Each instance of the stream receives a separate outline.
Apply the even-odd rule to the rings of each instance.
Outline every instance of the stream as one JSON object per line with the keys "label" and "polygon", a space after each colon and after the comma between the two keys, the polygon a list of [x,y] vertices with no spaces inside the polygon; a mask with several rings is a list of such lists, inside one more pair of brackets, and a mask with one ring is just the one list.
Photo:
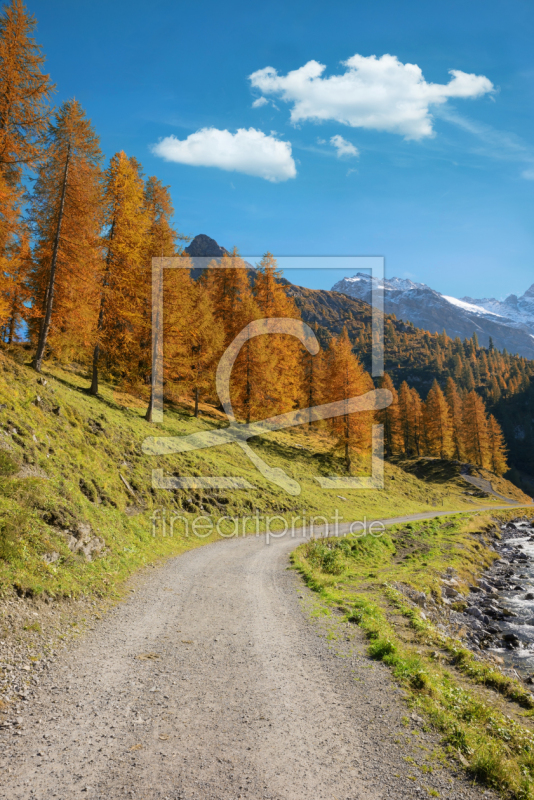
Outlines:
{"label": "stream", "polygon": [[457,622],[461,622],[468,628],[468,637],[475,650],[482,649],[501,657],[507,667],[512,667],[524,678],[534,672],[534,522],[525,518],[518,519],[501,526],[501,539],[495,539],[494,546],[500,556],[472,589],[467,599],[468,607],[463,614],[454,614]]}

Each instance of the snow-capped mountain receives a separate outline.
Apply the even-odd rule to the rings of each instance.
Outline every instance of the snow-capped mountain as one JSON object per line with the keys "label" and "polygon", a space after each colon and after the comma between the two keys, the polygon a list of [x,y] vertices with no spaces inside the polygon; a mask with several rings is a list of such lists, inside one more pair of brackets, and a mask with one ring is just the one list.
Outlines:
{"label": "snow-capped mountain", "polygon": [[[521,298],[512,295],[502,302],[493,298],[480,300],[467,297],[460,299],[443,295],[423,284],[400,278],[392,278],[383,280],[385,313],[395,314],[397,318],[412,322],[415,326],[434,332],[441,332],[444,328],[449,336],[462,338],[470,337],[476,332],[481,345],[488,346],[490,335],[496,347],[534,359],[534,283]],[[372,304],[373,281],[369,274],[358,273],[352,277],[345,278],[334,285],[331,289]]]}
{"label": "snow-capped mountain", "polygon": [[511,294],[503,301],[496,300],[495,298],[474,299],[469,297],[462,298],[460,302],[466,303],[480,310],[484,310],[512,320],[519,326],[527,326],[534,334],[534,284],[518,299],[517,295]]}

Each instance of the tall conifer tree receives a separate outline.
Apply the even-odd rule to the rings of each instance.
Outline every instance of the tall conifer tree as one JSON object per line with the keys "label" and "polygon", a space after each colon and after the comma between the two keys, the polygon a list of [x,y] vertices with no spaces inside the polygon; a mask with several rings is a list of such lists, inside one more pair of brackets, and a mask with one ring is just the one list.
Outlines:
{"label": "tall conifer tree", "polygon": [[452,454],[455,459],[460,461],[464,460],[463,428],[463,416],[462,401],[453,378],[449,376],[447,380],[445,396],[447,400],[452,426]]}
{"label": "tall conifer tree", "polygon": [[[298,401],[303,377],[302,361],[305,357],[303,347],[295,337],[282,334],[271,334],[266,344],[273,363],[273,371],[269,394],[272,398],[268,408],[269,414],[286,412],[293,409]],[[300,319],[300,314],[293,299],[287,295],[286,287],[277,281],[281,276],[276,260],[272,254],[267,252],[260,261],[254,283],[254,296],[264,318],[281,318]]]}
{"label": "tall conifer tree", "polygon": [[436,379],[428,394],[424,408],[425,442],[428,453],[443,459],[450,458],[453,449],[452,425],[448,405],[444,395]]}
{"label": "tall conifer tree", "polygon": [[135,346],[140,324],[147,309],[143,301],[151,290],[151,285],[147,285],[145,257],[146,253],[146,239],[150,225],[150,220],[144,201],[144,186],[139,163],[134,159],[129,159],[123,151],[113,155],[106,173],[104,202],[106,233],[104,238],[105,258],[100,289],[99,306],[92,363],[92,381],[90,393],[97,395],[100,356],[104,353],[107,368],[120,378],[128,374],[127,354],[131,345]]}
{"label": "tall conifer tree", "polygon": [[[347,400],[353,397],[364,393],[373,389],[373,381],[353,352],[345,326],[340,336],[331,340],[328,358],[328,374],[327,387],[329,401]],[[353,464],[354,453],[370,453],[371,437],[371,425],[375,413],[369,412],[350,413],[333,418],[331,425],[336,439],[336,446],[343,449],[346,471],[350,474]]]}
{"label": "tall conifer tree", "polygon": [[[21,0],[14,0],[3,8],[0,20],[0,325],[10,313],[10,304],[6,291],[13,298],[13,281],[19,273],[10,266],[11,258],[18,259],[22,245],[21,239],[24,233],[21,223],[23,189],[22,176],[26,168],[34,168],[42,152],[50,111],[49,100],[54,88],[48,76],[41,71],[45,60],[40,47],[33,38],[36,21],[27,11]],[[26,289],[21,285],[14,290],[17,297],[22,295]]]}
{"label": "tall conifer tree", "polygon": [[40,372],[48,340],[57,352],[76,351],[89,345],[90,334],[98,301],[98,281],[101,264],[100,232],[102,221],[101,173],[100,164],[102,156],[97,135],[77,100],[68,100],[61,106],[49,128],[46,157],[40,165],[32,197],[31,218],[37,236],[36,261],[34,279],[36,310],[39,315],[39,329],[33,331],[37,342],[34,366]]}
{"label": "tall conifer tree", "polygon": [[486,415],[485,405],[482,399],[475,391],[471,391],[466,397],[463,404],[463,434],[465,446],[465,453],[468,461],[482,467],[490,467],[490,445],[488,427]]}
{"label": "tall conifer tree", "polygon": [[391,405],[384,409],[378,412],[377,419],[384,425],[384,439],[385,455],[390,456],[402,452],[403,446],[403,439],[400,415],[399,402],[398,394],[389,375],[385,373],[380,382],[380,388],[389,390],[393,398]]}
{"label": "tall conifer tree", "polygon": [[490,456],[491,471],[497,475],[501,476],[508,471],[507,456],[507,450],[501,427],[493,415],[490,415],[488,421],[489,452]]}

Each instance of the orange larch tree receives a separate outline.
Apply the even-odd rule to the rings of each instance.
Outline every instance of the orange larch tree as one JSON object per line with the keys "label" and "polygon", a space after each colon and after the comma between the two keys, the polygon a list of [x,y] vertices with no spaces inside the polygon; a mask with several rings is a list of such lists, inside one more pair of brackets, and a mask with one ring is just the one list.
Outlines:
{"label": "orange larch tree", "polygon": [[[174,258],[177,254],[177,242],[186,238],[175,230],[172,224],[174,211],[168,187],[164,186],[158,178],[151,176],[146,180],[144,192],[144,206],[150,223],[145,238],[144,273],[140,278],[139,286],[140,300],[140,313],[138,321],[138,333],[131,345],[129,362],[131,373],[130,386],[136,382],[145,383],[152,377],[152,364],[156,354],[152,350],[152,258]],[[187,316],[186,307],[189,307],[190,267],[189,262],[184,262],[185,269],[165,269],[163,275],[164,290],[163,299],[165,309],[161,323],[164,336],[162,353],[172,353],[175,360],[180,348],[173,348],[171,337],[174,329],[181,331],[183,337],[183,321]],[[151,421],[154,403],[154,381],[150,380],[150,398],[146,414],[147,421]],[[132,347],[136,349],[134,354]]]}
{"label": "orange larch tree", "polygon": [[6,287],[4,299],[6,303],[7,313],[5,324],[3,328],[3,337],[5,342],[9,344],[15,341],[23,325],[28,319],[32,311],[29,307],[31,298],[30,279],[33,269],[33,259],[30,244],[30,235],[27,228],[22,228],[20,239],[12,248],[11,257],[7,263],[4,275],[6,279]]}
{"label": "orange larch tree", "polygon": [[490,467],[490,444],[485,405],[481,397],[473,390],[466,395],[463,405],[463,435],[465,454],[468,461],[482,467]]}
{"label": "orange larch tree", "polygon": [[200,401],[206,395],[213,397],[215,393],[215,375],[218,359],[222,351],[224,335],[223,329],[217,322],[209,296],[200,282],[193,282],[191,297],[191,315],[187,334],[184,338],[188,345],[190,376],[189,380],[193,391],[194,407],[194,416],[198,418]]}
{"label": "orange larch tree", "polygon": [[509,467],[507,461],[507,450],[501,427],[493,415],[490,415],[488,421],[489,453],[491,469],[496,475],[501,476],[508,471]]}
{"label": "orange larch tree", "polygon": [[[303,377],[302,363],[305,356],[304,348],[296,338],[290,335],[278,334],[270,334],[266,345],[273,360],[273,370],[269,394],[273,398],[266,410],[269,414],[282,413],[293,410],[298,403]],[[300,319],[300,313],[294,301],[287,293],[287,288],[278,281],[282,274],[278,269],[276,260],[272,254],[267,252],[260,261],[254,281],[254,296],[264,318],[279,318]]]}
{"label": "orange larch tree", "polygon": [[427,396],[423,412],[425,431],[425,448],[428,454],[444,459],[448,458],[452,455],[453,447],[452,424],[448,405],[445,397],[436,379]]}
{"label": "orange larch tree", "polygon": [[120,379],[131,374],[128,367],[128,353],[135,341],[146,310],[146,298],[151,289],[151,285],[146,286],[146,239],[150,225],[150,219],[145,206],[144,185],[139,163],[134,159],[128,158],[123,151],[113,156],[106,172],[104,202],[106,232],[103,241],[105,257],[100,286],[98,315],[93,352],[91,394],[98,394],[98,379],[100,358],[104,353],[106,369]]}
{"label": "orange larch tree", "polygon": [[424,433],[422,403],[421,399],[417,391],[409,387],[406,381],[404,380],[399,389],[399,403],[400,421],[403,440],[403,452],[410,456],[420,455],[422,451],[424,440]]}
{"label": "orange larch tree", "polygon": [[[6,291],[13,297],[13,280],[18,272],[9,265],[11,258],[18,258],[22,244],[20,240],[24,233],[21,221],[24,188],[22,178],[25,168],[34,168],[42,152],[50,112],[49,99],[54,88],[47,75],[41,73],[44,60],[40,47],[33,38],[36,21],[27,11],[21,0],[13,0],[10,4],[4,7],[0,20],[0,324],[4,323],[9,313],[9,303],[6,296]],[[19,296],[25,291],[21,285],[16,291]]]}
{"label": "orange larch tree", "polygon": [[[262,313],[253,295],[248,270],[235,249],[231,255],[223,255],[218,266],[207,270],[201,282],[208,292],[212,302],[216,319],[224,332],[224,348],[228,347],[234,339],[250,322],[262,318]],[[246,341],[237,358],[232,371],[231,382],[232,402],[236,413],[247,421],[267,416],[266,409],[275,401],[275,395],[271,393],[273,383],[274,357],[267,347],[266,336],[255,336]]]}
{"label": "orange larch tree", "polygon": [[40,165],[32,196],[30,217],[37,237],[33,280],[35,301],[31,331],[37,342],[34,366],[40,372],[48,341],[57,354],[68,353],[70,358],[89,347],[98,307],[98,286],[101,267],[102,179],[100,165],[102,156],[97,135],[77,100],[68,100],[61,106],[49,128],[46,156]]}
{"label": "orange larch tree", "polygon": [[391,405],[377,413],[377,419],[384,427],[384,441],[385,455],[388,457],[402,452],[403,446],[403,437],[400,417],[399,400],[398,394],[390,377],[386,372],[380,380],[380,388],[389,390],[393,398]]}
{"label": "orange larch tree", "polygon": [[452,427],[452,456],[459,461],[463,461],[464,457],[463,430],[463,412],[462,401],[455,382],[453,378],[449,376],[446,385],[445,394],[448,404]]}
{"label": "orange larch tree", "polygon": [[310,409],[308,413],[308,428],[324,426],[324,421],[313,422],[311,408],[329,400],[326,396],[327,374],[327,358],[324,350],[320,350],[317,354],[313,355],[307,351],[304,352],[302,366],[302,381],[300,407]]}
{"label": "orange larch tree", "polygon": [[[328,356],[328,376],[327,381],[328,401],[348,400],[353,397],[374,389],[373,381],[353,352],[346,328],[343,328],[341,335],[331,340]],[[374,412],[349,413],[332,419],[331,423],[333,432],[336,437],[336,446],[343,449],[346,470],[350,474],[353,463],[353,455],[357,453],[362,454],[371,452],[371,425],[374,418]]]}

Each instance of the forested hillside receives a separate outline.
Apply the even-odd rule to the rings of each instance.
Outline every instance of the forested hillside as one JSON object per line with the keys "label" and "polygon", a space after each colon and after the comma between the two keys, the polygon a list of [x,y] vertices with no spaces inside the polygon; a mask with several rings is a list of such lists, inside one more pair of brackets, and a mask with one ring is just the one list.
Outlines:
{"label": "forested hillside", "polygon": [[[404,381],[422,398],[426,398],[435,381],[445,390],[452,392],[452,381],[461,397],[475,390],[503,428],[512,471],[508,474],[515,482],[523,480],[526,488],[530,487],[529,476],[534,475],[534,460],[532,444],[534,440],[534,393],[532,386],[534,362],[496,349],[491,342],[488,348],[480,347],[476,334],[466,340],[452,339],[445,332],[432,334],[392,315],[385,318],[385,369],[398,390]],[[369,370],[371,365],[371,307],[362,301],[336,292],[319,291],[293,286],[290,291],[305,321],[314,326],[322,345],[327,348],[331,337],[337,335],[345,327],[355,351]]]}
{"label": "forested hillside", "polygon": [[[375,390],[369,372],[371,340],[370,306],[340,294],[301,289],[281,280],[274,257],[267,252],[253,277],[236,251],[217,250],[223,269],[207,270],[195,281],[184,236],[176,230],[170,192],[156,176],[146,176],[139,161],[120,150],[105,163],[97,132],[77,99],[66,100],[53,112],[49,105],[53,85],[42,71],[44,58],[32,35],[35,23],[19,0],[12,0],[0,22],[0,96],[0,217],[3,223],[0,244],[0,332],[5,349],[24,339],[28,359],[39,373],[47,361],[59,365],[77,364],[87,380],[87,391],[97,397],[101,378],[147,402],[147,420],[151,421],[152,350],[152,258],[179,256],[182,269],[165,270],[163,323],[165,396],[168,403],[191,403],[196,417],[203,401],[216,406],[221,402],[215,390],[215,370],[225,349],[248,324],[264,317],[300,318],[314,326],[321,349],[314,355],[292,336],[278,334],[247,339],[232,369],[230,391],[236,417],[247,422],[360,395]],[[534,363],[492,348],[481,348],[475,336],[465,341],[418,330],[410,322],[386,318],[386,371],[381,387],[391,391],[394,403],[387,410],[342,415],[327,422],[309,422],[326,433],[333,451],[341,453],[347,474],[368,469],[372,423],[380,419],[385,427],[387,455],[430,456],[470,463],[500,475],[508,471],[507,444],[513,464],[525,470],[530,462],[531,420],[523,419],[523,408],[530,391]],[[505,425],[508,438],[505,445],[498,419]]]}

